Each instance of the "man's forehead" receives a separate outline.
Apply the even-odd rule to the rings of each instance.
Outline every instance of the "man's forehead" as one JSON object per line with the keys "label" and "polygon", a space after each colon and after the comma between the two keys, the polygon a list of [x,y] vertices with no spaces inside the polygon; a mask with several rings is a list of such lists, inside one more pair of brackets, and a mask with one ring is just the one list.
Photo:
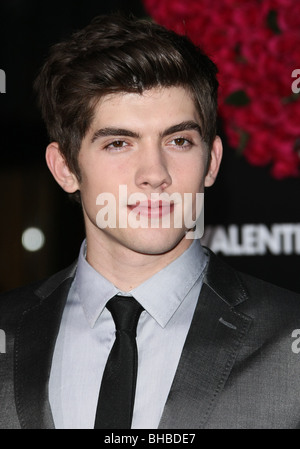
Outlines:
{"label": "man's forehead", "polygon": [[132,101],[144,100],[150,99],[154,101],[159,101],[162,97],[167,98],[171,98],[175,96],[173,95],[181,96],[182,100],[190,101],[194,101],[191,92],[187,88],[180,86],[172,86],[168,87],[162,86],[157,86],[152,88],[143,90],[142,92],[121,91],[108,93],[104,95],[97,101],[95,109],[98,109],[104,106],[109,105],[117,105],[121,103]]}
{"label": "man's forehead", "polygon": [[[150,117],[147,113],[151,113],[152,118],[161,116],[159,120],[163,121],[162,125],[169,126],[178,122],[190,120],[192,119],[200,123],[197,108],[190,92],[186,89],[180,86],[173,86],[171,87],[156,87],[151,89],[145,90],[141,93],[137,92],[129,92],[125,91],[113,93],[109,93],[100,98],[94,108],[93,118],[90,129],[94,131],[100,126],[117,126],[121,125],[120,121],[135,126],[131,121],[134,115],[136,121],[145,119],[143,112],[146,112],[147,123]],[[162,109],[166,110],[162,114]]]}

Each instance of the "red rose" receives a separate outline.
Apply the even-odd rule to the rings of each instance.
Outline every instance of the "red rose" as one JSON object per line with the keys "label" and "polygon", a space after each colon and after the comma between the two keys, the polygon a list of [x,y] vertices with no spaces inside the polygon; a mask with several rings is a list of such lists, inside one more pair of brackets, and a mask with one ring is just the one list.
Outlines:
{"label": "red rose", "polygon": [[293,101],[286,104],[284,108],[285,114],[284,128],[287,135],[291,135],[292,136],[296,139],[296,138],[300,138],[300,119],[299,121],[300,113],[300,99],[299,97],[297,101]]}
{"label": "red rose", "polygon": [[272,40],[269,42],[268,47],[273,54],[280,59],[282,63],[287,64],[292,68],[297,68],[300,64],[300,55],[299,51],[300,45],[300,29],[294,30],[274,36]]}
{"label": "red rose", "polygon": [[267,164],[270,164],[273,158],[273,148],[270,144],[270,136],[268,131],[262,131],[256,134],[252,134],[247,146],[244,151],[244,155],[249,162],[254,165],[259,166],[263,166]]}
{"label": "red rose", "polygon": [[283,157],[276,159],[271,170],[272,176],[277,179],[283,179],[289,177],[298,177],[299,175],[299,158],[295,152],[291,153],[290,157]]}
{"label": "red rose", "polygon": [[296,31],[300,29],[300,4],[298,0],[288,0],[279,2],[281,4],[276,8],[277,12],[277,19],[280,30],[284,33],[292,30],[296,30]]}

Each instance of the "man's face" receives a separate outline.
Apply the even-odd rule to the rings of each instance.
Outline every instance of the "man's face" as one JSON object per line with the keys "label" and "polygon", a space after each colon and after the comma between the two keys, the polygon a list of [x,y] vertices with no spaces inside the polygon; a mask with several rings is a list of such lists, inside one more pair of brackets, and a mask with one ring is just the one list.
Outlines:
{"label": "man's face", "polygon": [[[204,185],[213,184],[206,175],[208,151],[201,138],[201,124],[193,100],[188,92],[181,87],[151,89],[142,94],[132,93],[124,93],[107,95],[98,102],[90,129],[83,140],[79,154],[79,165],[81,173],[81,180],[77,186],[81,192],[81,196],[88,243],[96,242],[112,251],[123,249],[146,254],[161,254],[169,251],[178,246],[184,250],[192,241],[185,239],[186,230],[184,212],[185,206],[177,204],[179,198],[183,201],[185,193],[191,193],[193,214],[195,215],[195,207],[196,193],[204,191]],[[160,194],[165,194],[165,203],[158,200]],[[177,227],[180,220],[183,226]],[[110,223],[110,227],[104,225]]]}

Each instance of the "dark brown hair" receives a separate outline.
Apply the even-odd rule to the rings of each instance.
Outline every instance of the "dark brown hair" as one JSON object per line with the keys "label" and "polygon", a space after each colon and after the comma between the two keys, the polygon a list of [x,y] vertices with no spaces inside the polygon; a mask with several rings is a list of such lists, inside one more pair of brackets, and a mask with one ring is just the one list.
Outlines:
{"label": "dark brown hair", "polygon": [[210,149],[216,134],[217,94],[218,83],[216,77],[217,69],[214,63],[196,46],[185,36],[180,36],[149,20],[129,18],[118,15],[106,15],[97,17],[85,28],[73,34],[70,39],[55,45],[50,49],[50,54],[34,84],[44,120],[51,140],[58,142],[61,151],[70,169],[80,179],[80,172],[78,164],[78,154],[83,139],[91,124],[95,107],[99,99],[108,93],[127,92],[140,92],[158,86],[166,87],[177,86],[185,87],[191,92],[201,119],[202,137]]}

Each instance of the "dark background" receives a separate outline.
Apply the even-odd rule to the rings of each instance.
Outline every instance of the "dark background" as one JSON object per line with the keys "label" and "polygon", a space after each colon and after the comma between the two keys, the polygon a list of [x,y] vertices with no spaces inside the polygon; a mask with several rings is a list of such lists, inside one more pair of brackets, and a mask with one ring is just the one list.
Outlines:
{"label": "dark background", "polygon": [[[0,176],[1,198],[0,243],[1,252],[0,292],[47,276],[71,263],[77,256],[84,232],[80,206],[71,202],[65,194],[56,184],[45,166],[44,154],[48,139],[37,109],[32,89],[32,85],[50,45],[67,36],[73,31],[84,26],[96,15],[113,11],[131,12],[140,17],[146,16],[141,0],[121,1],[66,0],[46,2],[34,0],[0,0],[0,68],[6,72],[6,94],[0,94]],[[234,150],[228,147],[220,126],[220,132],[224,140],[225,152],[222,167],[216,185],[207,190],[205,201],[205,225],[237,225],[261,223],[270,226],[275,223],[300,223],[299,201],[300,179],[275,180],[270,177],[268,168],[259,168],[251,166]],[[238,256],[226,256],[220,253],[232,266],[281,286],[300,292],[299,255],[295,249],[290,255]],[[46,237],[46,243],[40,251],[28,252],[22,247],[21,240],[22,232],[29,226],[41,227]]]}

